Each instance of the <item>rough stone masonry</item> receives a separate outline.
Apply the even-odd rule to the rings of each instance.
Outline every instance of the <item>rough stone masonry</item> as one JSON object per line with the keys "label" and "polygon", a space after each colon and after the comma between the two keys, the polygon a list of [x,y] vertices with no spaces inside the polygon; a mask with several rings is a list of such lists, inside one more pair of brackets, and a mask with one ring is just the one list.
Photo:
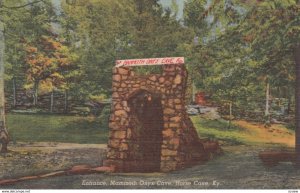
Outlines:
{"label": "rough stone masonry", "polygon": [[104,166],[114,166],[117,172],[166,172],[184,168],[209,159],[216,153],[221,151],[218,143],[199,139],[197,132],[186,112],[185,105],[185,96],[187,80],[187,70],[183,64],[175,65],[163,65],[163,74],[137,75],[131,67],[116,67],[113,69],[112,98],[112,107],[109,125],[110,131],[109,137],[107,158],[104,162]]}

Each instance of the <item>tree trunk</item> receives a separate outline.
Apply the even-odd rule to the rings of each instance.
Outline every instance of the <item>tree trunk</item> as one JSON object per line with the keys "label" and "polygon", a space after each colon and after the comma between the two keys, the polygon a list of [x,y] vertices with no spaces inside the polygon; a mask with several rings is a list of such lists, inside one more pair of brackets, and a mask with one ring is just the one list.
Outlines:
{"label": "tree trunk", "polygon": [[2,147],[1,148],[1,152],[5,153],[5,152],[9,151],[7,149],[8,141],[9,143],[9,138],[8,133],[6,128],[5,113],[5,102],[4,83],[4,58],[5,46],[4,31],[4,27],[2,22],[0,22],[0,138]]}
{"label": "tree trunk", "polygon": [[291,107],[291,99],[292,101],[291,96],[288,96],[288,104],[286,114],[289,115],[290,115]]}
{"label": "tree trunk", "polygon": [[196,81],[192,80],[192,103],[195,104],[195,90],[196,90],[195,86],[195,82]]}
{"label": "tree trunk", "polygon": [[187,85],[187,90],[185,94],[185,100],[186,104],[192,104],[193,102],[193,95],[192,97],[193,93],[193,84],[192,75],[190,75],[188,76]]}
{"label": "tree trunk", "polygon": [[54,91],[52,91],[51,94],[50,107],[50,111],[52,114],[53,110],[54,98]]}
{"label": "tree trunk", "polygon": [[232,103],[230,100],[229,107],[229,115],[228,128],[229,130],[231,128],[231,124],[232,114]]}
{"label": "tree trunk", "polygon": [[264,119],[265,123],[264,122],[264,127],[266,127],[266,128],[271,126],[270,115],[270,110],[269,112],[270,106],[269,107],[270,99],[270,85],[268,77],[267,76],[266,83],[266,98],[265,111],[265,115]]}
{"label": "tree trunk", "polygon": [[68,90],[65,90],[64,95],[64,112],[67,113],[68,113]]}
{"label": "tree trunk", "polygon": [[[285,115],[290,115],[291,108],[291,104],[292,100],[291,91],[289,86],[286,87],[286,92],[283,93],[286,93],[282,96],[287,99],[287,106],[285,106]],[[293,88],[294,90],[294,87]]]}
{"label": "tree trunk", "polygon": [[232,102],[230,102],[229,107],[230,120],[231,120],[232,114]]}
{"label": "tree trunk", "polygon": [[14,76],[13,78],[13,105],[14,109],[16,106],[16,80]]}
{"label": "tree trunk", "polygon": [[39,81],[35,81],[34,84],[34,101],[33,102],[34,106],[37,106],[38,100],[38,91]]}
{"label": "tree trunk", "polygon": [[268,78],[266,81],[266,99],[265,112],[265,116],[268,117],[270,113],[269,112],[269,100],[270,96],[269,98],[270,90],[270,86]]}
{"label": "tree trunk", "polygon": [[296,164],[297,168],[300,168],[300,45],[298,45],[294,52],[296,69],[296,79],[295,98],[295,119],[296,125],[295,136],[295,140],[296,160]]}

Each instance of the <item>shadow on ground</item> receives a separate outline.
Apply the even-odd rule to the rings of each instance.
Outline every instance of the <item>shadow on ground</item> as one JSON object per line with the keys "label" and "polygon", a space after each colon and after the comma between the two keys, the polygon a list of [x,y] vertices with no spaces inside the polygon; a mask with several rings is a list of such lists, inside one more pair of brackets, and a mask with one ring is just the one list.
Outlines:
{"label": "shadow on ground", "polygon": [[[175,188],[179,189],[183,188],[192,189],[283,189],[300,188],[300,171],[295,170],[291,163],[282,163],[275,167],[271,168],[265,168],[262,164],[258,157],[259,152],[265,150],[274,149],[274,147],[261,147],[240,145],[238,146],[224,146],[224,155],[217,157],[203,165],[196,166],[182,170],[169,173],[153,173],[143,174],[139,173],[117,174],[98,174],[84,175],[62,176],[22,182],[16,184],[3,187],[4,188],[53,189],[70,189],[74,188],[79,189],[136,189],[140,188],[155,189],[170,189]],[[52,149],[44,147],[45,151],[40,147],[38,152],[33,156],[27,155],[21,156],[9,165],[7,165],[7,161],[13,161],[8,158],[1,157],[1,178],[30,174],[34,172],[51,171],[68,168],[70,166],[83,163],[95,166],[100,164],[105,150],[105,145],[90,145],[76,144],[73,147],[69,144],[64,146],[59,145],[53,145]],[[29,153],[37,149],[34,148],[27,148]],[[19,148],[15,148],[16,153]]]}

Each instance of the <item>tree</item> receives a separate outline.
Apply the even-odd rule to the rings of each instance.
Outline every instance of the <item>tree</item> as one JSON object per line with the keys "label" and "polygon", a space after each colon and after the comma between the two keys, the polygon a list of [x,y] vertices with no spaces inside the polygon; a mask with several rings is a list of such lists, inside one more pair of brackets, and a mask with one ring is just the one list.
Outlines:
{"label": "tree", "polygon": [[53,92],[53,90],[61,88],[62,89],[66,89],[66,76],[71,73],[69,72],[73,69],[72,65],[76,59],[76,55],[70,53],[69,49],[60,42],[52,37],[43,36],[35,42],[33,42],[34,47],[29,43],[27,44],[26,49],[27,53],[26,62],[28,66],[26,71],[27,81],[27,88],[33,88],[35,92],[34,105],[37,105],[38,91],[40,86],[42,87],[44,92]]}
{"label": "tree", "polygon": [[[128,56],[124,51],[124,58],[141,58],[173,56],[178,56],[186,54],[186,49],[185,45],[188,45],[193,39],[194,35],[193,31],[188,28],[183,26],[181,22],[176,19],[176,14],[173,14],[171,9],[163,9],[162,5],[157,0],[153,0],[149,1],[144,0],[140,1],[136,0],[134,2],[133,32],[132,30],[131,46],[128,50],[132,53]],[[147,66],[148,67],[137,67],[135,70],[146,74],[151,73],[157,73],[162,69],[158,66],[151,67]],[[173,7],[177,6],[175,6],[173,2]],[[175,9],[175,13],[176,13],[176,8]]]}
{"label": "tree", "polygon": [[[8,133],[6,128],[5,115],[5,105],[4,86],[4,51],[5,47],[4,40],[5,42],[4,35],[4,27],[2,22],[0,20],[0,138],[2,146],[1,148],[1,152],[7,152],[7,145],[9,141]],[[0,2],[0,6],[2,4],[1,0]]]}
{"label": "tree", "polygon": [[24,32],[28,30],[26,26],[22,23],[23,19],[29,16],[23,9],[18,11],[11,11],[4,15],[5,24],[6,28],[5,33],[5,42],[6,46],[5,55],[5,92],[13,95],[13,107],[17,106],[17,101],[16,97],[17,93],[17,87],[22,86],[25,81],[25,76],[23,68],[24,64],[25,52],[23,47],[22,38],[24,36]]}
{"label": "tree", "polygon": [[138,1],[140,0],[135,0],[134,10],[133,27],[134,27],[133,32],[132,45],[133,55],[138,58],[146,57],[162,57],[175,55],[182,54],[180,48],[181,44],[190,43],[192,40],[194,35],[192,31],[186,27],[182,26],[180,22],[176,20],[176,15],[173,15],[171,10],[169,9],[164,10],[157,0],[146,1],[146,0]]}
{"label": "tree", "polygon": [[[4,35],[5,27],[5,19],[4,21],[2,16],[0,22],[0,138],[2,146],[0,151],[4,153],[8,151],[7,146],[9,141],[9,137],[5,120],[5,105],[4,84],[4,66],[5,46],[5,33]],[[16,2],[14,1],[10,1],[0,0],[0,14],[3,15],[4,13],[8,13],[10,10],[19,9],[25,8],[25,7],[33,5],[42,1],[42,0],[33,1],[28,3],[25,3],[21,1]]]}
{"label": "tree", "polygon": [[[268,77],[269,86],[271,91],[273,86],[284,87],[283,82],[287,83],[289,88],[294,85],[293,81],[295,78],[296,118],[296,141],[297,165],[300,166],[300,112],[299,108],[300,104],[300,92],[299,86],[300,82],[299,65],[299,52],[300,12],[299,1],[293,0],[283,0],[265,1],[250,0],[244,1],[230,0],[226,1],[212,0],[204,14],[198,13],[203,16],[191,23],[201,22],[210,16],[216,27],[211,29],[218,29],[212,35],[213,38],[208,43],[208,48],[213,46],[214,42],[219,45],[219,49],[216,49],[217,54],[211,55],[212,60],[216,60],[216,55],[223,55],[219,61],[219,65],[226,67],[225,62],[226,57],[224,49],[228,50],[232,53],[240,53],[233,58],[241,60],[243,65],[246,64],[253,67],[256,77]],[[263,85],[259,82],[259,78],[256,78],[257,85]],[[238,63],[232,61],[234,65],[241,67]],[[242,79],[249,79],[253,76],[246,76]]]}
{"label": "tree", "polygon": [[[133,0],[129,1],[114,1],[108,2],[104,0],[95,1],[91,0],[80,3],[81,6],[63,5],[64,16],[70,21],[67,25],[70,29],[66,37],[71,37],[71,43],[75,48],[80,58],[81,76],[80,81],[76,86],[77,95],[82,96],[86,98],[103,94],[109,95],[111,87],[111,69],[114,65],[116,59],[123,59],[180,55],[184,52],[179,48],[182,43],[191,41],[193,36],[190,30],[183,26],[176,20],[176,16],[172,15],[170,10],[163,10],[158,1],[137,1]],[[143,70],[149,73],[149,68]]]}
{"label": "tree", "polygon": [[[277,0],[269,2],[254,2],[245,20],[240,27],[241,31],[244,35],[249,37],[249,41],[254,50],[256,56],[261,58],[266,55],[268,58],[266,65],[271,64],[276,65],[277,58],[280,62],[282,57],[287,61],[294,61],[295,67],[296,84],[295,88],[296,112],[295,116],[296,122],[296,146],[297,160],[296,165],[300,168],[300,94],[300,62],[299,58],[300,52],[300,2],[295,0],[287,1],[280,1]],[[286,62],[286,64],[291,64],[291,62]],[[248,7],[250,5],[244,5]]]}
{"label": "tree", "polygon": [[71,92],[80,99],[84,99],[103,94],[109,94],[111,86],[111,67],[115,64],[115,59],[119,57],[120,51],[129,46],[129,41],[131,25],[130,22],[132,11],[130,6],[132,2],[124,1],[115,1],[109,2],[104,0],[96,1],[85,1],[80,3],[80,6],[71,4],[71,5],[63,3],[62,6],[63,13],[62,14],[62,28],[63,32],[62,37],[66,38],[69,43],[69,47],[76,52],[79,57],[77,75],[76,80],[72,79],[77,84],[70,83],[70,92]]}

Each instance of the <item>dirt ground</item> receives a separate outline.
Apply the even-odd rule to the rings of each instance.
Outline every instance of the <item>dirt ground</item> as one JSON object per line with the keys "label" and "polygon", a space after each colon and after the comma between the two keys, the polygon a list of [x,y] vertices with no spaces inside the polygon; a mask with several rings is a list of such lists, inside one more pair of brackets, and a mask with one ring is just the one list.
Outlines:
{"label": "dirt ground", "polygon": [[252,122],[250,122],[243,120],[237,120],[232,123],[243,128],[247,134],[245,137],[247,141],[255,143],[272,144],[272,143],[279,144],[290,147],[294,147],[295,145],[295,132],[291,130],[288,130],[284,125],[280,124],[273,124],[269,127],[264,127],[264,124]]}
{"label": "dirt ground", "polygon": [[[235,189],[239,188],[244,189],[289,189],[300,188],[300,171],[295,170],[291,163],[282,163],[275,167],[271,168],[265,168],[262,164],[258,157],[258,153],[263,150],[267,150],[281,147],[261,147],[240,145],[238,146],[225,146],[223,155],[215,158],[205,164],[196,166],[182,170],[168,173],[154,173],[148,174],[144,173],[116,174],[101,174],[79,175],[65,176],[46,178],[39,180],[35,180],[20,182],[16,184],[2,187],[1,188],[43,189],[70,189],[74,188],[81,189],[122,189],[126,188],[131,189],[143,188],[154,189],[170,189],[174,188],[181,189],[185,188],[190,189]],[[93,166],[101,165],[106,145],[96,144],[97,145],[50,143],[38,143],[26,144],[11,145],[11,152],[5,156],[1,155],[0,160],[0,175],[2,179],[41,174],[52,171],[70,168],[71,166],[81,164],[89,164]]]}
{"label": "dirt ground", "polygon": [[102,158],[107,144],[84,144],[62,143],[56,143],[38,142],[36,143],[24,143],[10,144],[9,149],[9,153],[5,154],[0,154],[0,178],[4,179],[20,177],[31,175],[37,175],[46,173],[58,170],[67,169],[75,165],[84,164],[88,164],[92,166],[98,166],[102,164]]}

